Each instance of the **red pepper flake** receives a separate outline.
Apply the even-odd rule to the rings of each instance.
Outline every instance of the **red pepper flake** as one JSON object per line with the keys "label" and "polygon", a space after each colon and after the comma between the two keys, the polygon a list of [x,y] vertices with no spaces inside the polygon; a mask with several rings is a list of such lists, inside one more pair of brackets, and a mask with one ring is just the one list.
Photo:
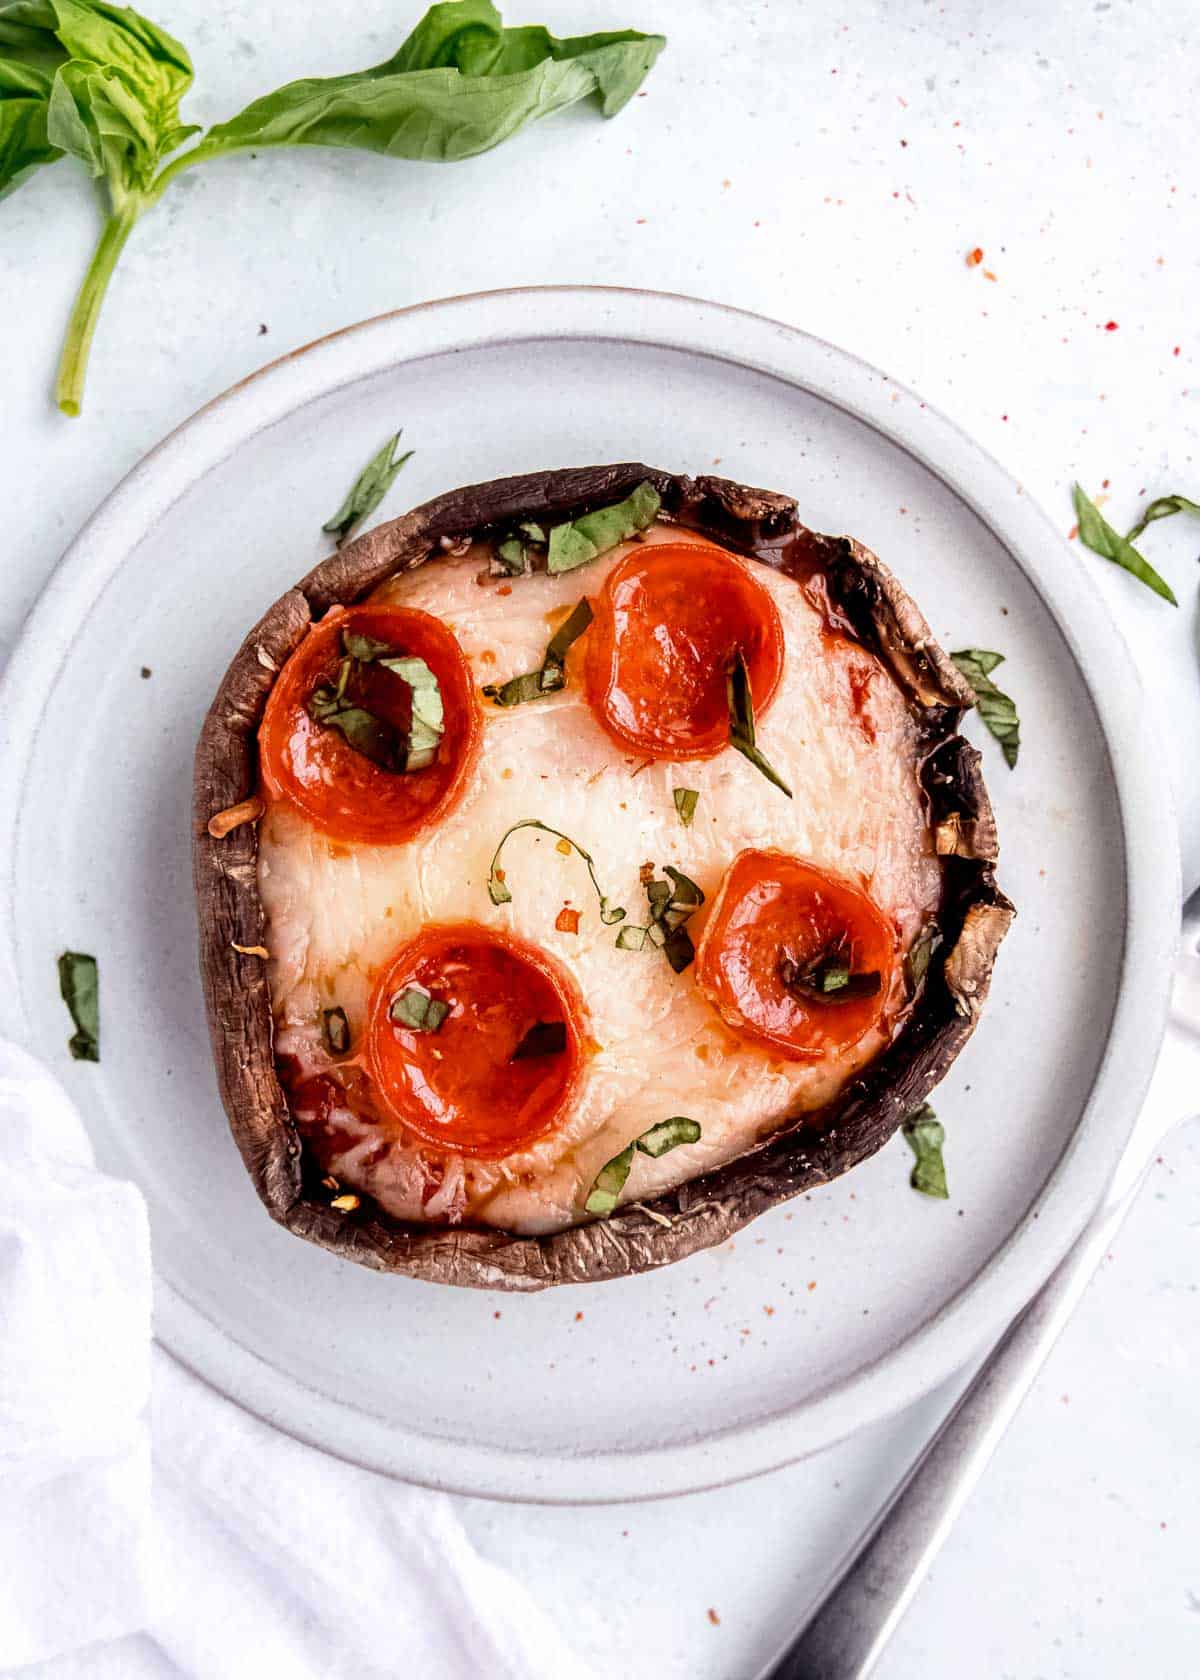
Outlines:
{"label": "red pepper flake", "polygon": [[1109,332],[1113,332],[1118,330],[1119,324],[1116,320],[1109,320],[1105,325],[1104,331]]}
{"label": "red pepper flake", "polygon": [[775,1311],[774,1307],[769,1305],[764,1305],[763,1309],[765,1316],[773,1316]]}
{"label": "red pepper flake", "polygon": [[1181,354],[1181,346],[1176,345],[1173,350],[1173,354],[1176,358]]}
{"label": "red pepper flake", "polygon": [[495,1320],[499,1320],[502,1316],[500,1310],[495,1310],[493,1316]]}
{"label": "red pepper flake", "polygon": [[815,1291],[817,1285],[816,1281],[811,1281],[807,1284],[807,1288],[809,1292]]}
{"label": "red pepper flake", "polygon": [[1078,536],[1079,532],[1079,528],[1077,524],[1074,524],[1070,529],[1068,533],[1068,541],[1074,541]]}
{"label": "red pepper flake", "polygon": [[977,267],[982,263],[984,254],[982,247],[975,247],[966,254],[966,263],[968,267]]}
{"label": "red pepper flake", "polygon": [[577,910],[565,907],[560,911],[554,924],[556,931],[573,935],[578,934],[581,913]]}
{"label": "red pepper flake", "polygon": [[500,586],[497,592],[499,596],[510,596],[512,593],[512,586],[507,584]]}
{"label": "red pepper flake", "polygon": [[715,1608],[710,1607],[707,1611],[707,1616],[710,1623],[714,1626],[720,1626],[720,1619]]}
{"label": "red pepper flake", "polygon": [[581,1310],[576,1312],[575,1317],[575,1322],[582,1322],[584,1315]]}

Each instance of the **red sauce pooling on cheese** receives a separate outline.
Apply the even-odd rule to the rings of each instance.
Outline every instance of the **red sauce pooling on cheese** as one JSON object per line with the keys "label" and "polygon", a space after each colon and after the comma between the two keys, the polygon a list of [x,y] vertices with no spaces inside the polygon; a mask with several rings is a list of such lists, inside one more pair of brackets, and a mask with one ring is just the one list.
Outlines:
{"label": "red sauce pooling on cheese", "polygon": [[[385,606],[334,607],[310,632],[285,664],[270,694],[258,736],[264,783],[272,796],[288,801],[325,835],[337,841],[385,844],[407,841],[442,820],[461,795],[478,751],[481,726],[470,667],[457,639],[441,621],[424,612]],[[442,698],[444,730],[434,762],[419,771],[396,772],[382,768],[350,745],[339,731],[312,719],[307,706],[316,688],[336,683],[346,630],[373,638],[400,654],[420,657],[436,677]],[[365,701],[377,716],[403,730],[410,721],[396,701],[408,688],[401,680],[368,664],[362,667],[363,680],[373,686]]]}
{"label": "red sauce pooling on cheese", "polygon": [[[697,951],[696,984],[735,1032],[771,1046],[789,1059],[815,1058],[847,1050],[897,1007],[898,943],[892,923],[860,888],[810,863],[772,850],[747,850],[738,854],[728,868]],[[853,975],[879,974],[879,991],[872,996],[811,997],[787,984],[785,974],[805,969],[833,951],[843,953]]]}
{"label": "red sauce pooling on cheese", "polygon": [[[367,1027],[367,1061],[379,1098],[396,1120],[426,1141],[472,1156],[499,1157],[523,1147],[552,1131],[573,1093],[581,1061],[581,1004],[571,981],[550,957],[525,941],[470,923],[427,928],[399,951],[377,981]],[[417,1030],[399,1023],[390,1015],[394,1000],[413,988],[449,1007],[436,1031]],[[513,1057],[533,1029],[562,1023],[561,1049]]]}
{"label": "red sauce pooling on cheese", "polygon": [[594,604],[595,620],[587,636],[587,698],[603,728],[621,745],[648,757],[678,760],[713,757],[729,744],[729,721],[726,675],[738,651],[745,661],[757,718],[761,718],[777,690],[783,666],[784,638],[779,614],[771,595],[742,560],[715,545],[686,541],[638,545],[611,570]]}

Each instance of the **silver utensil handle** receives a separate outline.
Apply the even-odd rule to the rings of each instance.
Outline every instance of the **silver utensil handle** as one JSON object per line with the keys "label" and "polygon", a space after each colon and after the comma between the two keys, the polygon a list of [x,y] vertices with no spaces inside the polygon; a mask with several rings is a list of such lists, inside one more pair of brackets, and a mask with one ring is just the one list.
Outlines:
{"label": "silver utensil handle", "polygon": [[762,1673],[759,1680],[866,1680],[923,1582],[929,1568],[1129,1210],[1145,1173],[1118,1200],[1100,1207],[1062,1263],[1021,1316],[1008,1329],[901,1486],[865,1547],[851,1554],[832,1578],[835,1584],[801,1634]]}

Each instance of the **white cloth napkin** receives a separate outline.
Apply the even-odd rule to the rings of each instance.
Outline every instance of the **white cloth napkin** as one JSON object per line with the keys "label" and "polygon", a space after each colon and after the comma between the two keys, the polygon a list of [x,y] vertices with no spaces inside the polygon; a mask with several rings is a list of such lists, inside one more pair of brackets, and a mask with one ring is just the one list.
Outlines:
{"label": "white cloth napkin", "polygon": [[302,1446],[233,1406],[150,1344],[150,1233],[138,1189],[98,1172],[81,1121],[61,1086],[27,1053],[0,1041],[0,1593],[0,1673],[28,1664],[49,1680],[117,1675],[126,1680],[181,1674],[204,1680],[329,1680],[417,1675],[433,1680],[582,1680],[584,1670],[521,1584],[473,1550],[449,1497],[405,1487]]}

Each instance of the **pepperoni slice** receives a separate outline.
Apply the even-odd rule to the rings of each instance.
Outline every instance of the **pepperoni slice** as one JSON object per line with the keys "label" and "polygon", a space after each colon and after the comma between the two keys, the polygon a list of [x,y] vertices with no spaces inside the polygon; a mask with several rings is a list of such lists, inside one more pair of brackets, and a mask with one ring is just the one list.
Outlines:
{"label": "pepperoni slice", "polygon": [[[791,1060],[834,1055],[853,1046],[893,1008],[898,970],[897,936],[889,920],[864,891],[814,865],[772,850],[746,850],[737,855],[726,873],[696,955],[696,982],[735,1032],[770,1045]],[[822,993],[822,980],[836,963],[856,978],[839,999],[837,989]],[[871,991],[869,976],[878,974],[878,990]]]}
{"label": "pepperoni slice", "polygon": [[[292,803],[321,832],[340,841],[402,843],[439,820],[460,796],[477,753],[481,728],[470,667],[456,638],[442,622],[422,611],[368,605],[333,609],[309,633],[284,666],[269,697],[259,736],[261,766],[269,793]],[[401,772],[384,769],[350,745],[338,730],[314,721],[307,708],[315,689],[336,683],[342,656],[342,636],[346,630],[370,637],[400,654],[420,657],[436,677],[442,698],[444,730],[433,762],[423,769]],[[411,693],[405,683],[383,668],[364,663],[358,674],[361,691],[355,700],[397,729],[408,728]]]}
{"label": "pepperoni slice", "polygon": [[[470,923],[427,928],[397,954],[378,981],[371,1006],[367,1036],[367,1062],[380,1099],[396,1120],[426,1141],[473,1156],[498,1158],[550,1133],[573,1093],[581,1060],[580,1004],[571,982],[547,955],[517,938]],[[392,1012],[396,1000],[413,993],[427,995],[447,1010],[434,1031],[418,1030],[397,1021]]]}
{"label": "pepperoni slice", "polygon": [[683,542],[639,545],[612,569],[595,604],[595,619],[587,639],[586,685],[589,702],[603,727],[619,744],[648,757],[680,760],[716,756],[729,742],[726,674],[739,649],[746,663],[757,718],[761,716],[775,694],[783,667],[784,641],[780,617],[772,597],[741,560],[719,547]]}

